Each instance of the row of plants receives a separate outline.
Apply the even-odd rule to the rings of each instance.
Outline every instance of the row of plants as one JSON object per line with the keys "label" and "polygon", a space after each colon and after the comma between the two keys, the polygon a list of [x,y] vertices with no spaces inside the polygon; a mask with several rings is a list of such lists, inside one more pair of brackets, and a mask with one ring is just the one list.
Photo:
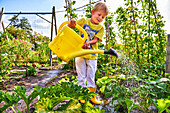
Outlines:
{"label": "row of plants", "polygon": [[48,62],[47,64],[40,64],[36,62],[35,63],[31,63],[27,62],[28,63],[11,63],[12,68],[8,68],[12,70],[13,69],[22,69],[26,70],[22,72],[18,72],[8,71],[10,70],[6,71],[9,73],[3,74],[4,75],[0,77],[0,90],[5,90],[7,89],[7,85],[10,83],[6,82],[11,79],[19,79],[24,78],[30,76],[36,76],[38,75],[37,70],[38,68],[43,67],[47,67],[49,66]]}
{"label": "row of plants", "polygon": [[[170,82],[169,75],[168,73],[164,74],[158,74],[156,70],[155,72],[153,66],[153,71],[150,71],[150,69],[147,69],[143,70],[137,65],[133,62],[129,62],[129,60],[123,52],[121,52],[120,57],[116,60],[113,56],[111,59],[112,62],[109,62],[109,59],[107,59],[106,55],[99,55],[98,64],[98,68],[96,74],[96,83],[99,88],[102,96],[103,94],[105,99],[112,97],[112,103],[115,104],[115,109],[118,111],[122,109],[125,110],[121,112],[130,112],[130,110],[134,109],[141,112],[150,112],[152,111],[151,107],[154,106],[155,108],[155,112],[159,112],[160,113],[165,112],[169,112],[170,102]],[[102,61],[106,61],[109,63],[102,63]]]}
{"label": "row of plants", "polygon": [[[49,37],[43,36],[42,35],[35,32],[34,35],[29,35],[26,31],[25,29],[17,28],[16,28],[13,26],[12,26],[8,28],[7,29],[6,33],[2,33],[0,32],[1,41],[0,46],[1,46],[0,51],[1,55],[0,58],[1,62],[0,72],[0,89],[4,89],[5,87],[4,81],[7,79],[9,79],[8,74],[12,73],[10,71],[12,68],[17,66],[20,67],[20,65],[25,67],[26,68],[26,72],[24,73],[23,77],[28,76],[35,76],[36,71],[35,69],[36,67],[38,68],[41,66],[49,66],[50,56],[50,50],[48,47],[48,45],[50,41]],[[37,67],[37,66],[28,66],[27,64],[31,63],[43,64]]]}
{"label": "row of plants", "polygon": [[117,26],[119,31],[118,36],[121,41],[122,45],[120,49],[124,51],[127,55],[129,59],[129,61],[133,62],[138,65],[141,69],[157,72],[159,74],[163,73],[163,72],[165,68],[166,50],[167,40],[166,32],[163,28],[164,25],[165,27],[165,21],[163,20],[163,16],[162,16],[157,8],[156,0],[138,0],[135,2],[132,0],[125,0],[125,6],[123,7],[119,7],[114,14],[116,15],[115,23]]}
{"label": "row of plants", "polygon": [[[77,113],[86,112],[93,112],[104,113],[104,110],[97,108],[93,107],[93,105],[87,101],[93,97],[91,96],[95,93],[88,93],[88,89],[86,88],[82,88],[76,84],[75,84],[74,80],[73,82],[61,82],[63,81],[62,79],[60,83],[55,85],[56,86],[45,87],[35,86],[32,93],[30,95],[26,95],[26,89],[22,87],[18,86],[13,89],[14,93],[10,94],[9,93],[0,91],[0,102],[5,102],[5,104],[4,106],[0,108],[0,112],[6,112],[3,110],[5,110],[9,107],[11,107],[14,113],[18,112],[19,113],[23,112],[25,111],[20,111],[17,105],[18,101],[19,102],[22,98],[27,106],[27,112],[30,113],[30,108],[29,106],[34,99],[37,99],[38,101],[35,105],[35,111],[33,112],[52,112],[50,113],[57,112],[79,112]],[[79,99],[84,99],[86,100],[85,104],[81,105],[78,100],[81,100]],[[67,102],[63,104],[62,105],[57,107],[58,104],[63,102],[63,101]]]}
{"label": "row of plants", "polygon": [[[125,79],[125,75],[120,74],[112,77],[103,77],[97,80],[97,84],[100,88],[101,93],[103,94],[105,99],[106,99],[111,96],[113,96],[112,99],[112,103],[116,103],[115,106],[116,111],[120,111],[121,109],[123,112],[127,112],[129,113],[131,110],[136,109],[137,111],[146,112],[150,112],[154,110],[149,107],[154,106],[159,111],[154,111],[157,112],[161,113],[164,111],[169,112],[170,100],[169,94],[170,94],[169,88],[170,86],[167,84],[170,82],[169,79],[165,78],[163,78],[151,81],[145,80],[143,80],[133,75],[127,77],[129,78]],[[136,83],[136,85],[133,84]],[[133,81],[134,83],[131,82]]]}
{"label": "row of plants", "polygon": [[[25,40],[13,37],[11,34],[7,33],[6,34],[4,33],[2,34],[1,32],[1,49],[0,47],[1,53],[1,75],[7,73],[12,66],[13,63],[23,62],[24,63],[29,62],[33,62],[44,63],[49,62],[50,50],[48,47],[49,41],[49,39],[46,39],[41,41],[37,41],[36,43],[37,47],[35,49],[34,43],[35,43],[34,39],[33,41],[26,39],[28,40]],[[7,35],[9,39],[8,40],[5,38],[6,36]]]}
{"label": "row of plants", "polygon": [[[100,66],[99,64],[96,74],[98,75],[96,78],[96,83],[99,88],[102,96],[103,94],[105,99],[112,97],[112,104],[114,104],[116,111],[124,110],[121,112],[129,112],[134,109],[138,111],[139,112],[150,112],[152,111],[151,107],[154,106],[155,108],[155,112],[159,112],[160,113],[165,112],[169,112],[170,102],[170,87],[169,82],[170,84],[170,79],[167,77],[170,75],[166,74],[165,76],[159,75],[153,72],[147,72],[143,73],[143,76],[138,76],[137,74],[139,69],[133,65],[129,63],[128,64],[128,59],[124,60],[120,60],[123,62],[119,64],[110,63],[112,64],[107,63],[106,65]],[[103,74],[105,75],[103,78]]]}
{"label": "row of plants", "polygon": [[[116,69],[110,69],[110,72],[114,73],[109,76],[101,74],[103,70],[96,72],[102,76],[98,77],[96,83],[99,89],[101,95],[103,95],[103,100],[107,100],[107,99],[111,98],[111,102],[114,106],[114,110],[120,112],[129,113],[134,110],[140,112],[150,112],[154,110],[159,113],[165,112],[169,113],[170,101],[170,87],[169,85],[170,81],[168,78],[158,77],[154,79],[148,79],[151,75],[153,76],[156,74],[150,73],[146,79],[141,78],[135,75],[125,75],[119,72],[120,68],[115,72]],[[94,93],[88,93],[88,88],[81,88],[81,86],[78,86],[78,78],[73,75],[68,75],[61,79],[55,86],[45,87],[36,86],[33,91],[30,95],[26,95],[26,90],[22,87],[18,86],[13,89],[14,93],[10,94],[6,92],[0,92],[0,102],[5,102],[4,106],[0,108],[1,113],[10,106],[14,112],[20,112],[17,104],[22,98],[27,106],[27,111],[30,112],[29,106],[34,99],[38,99],[38,101],[35,105],[35,112],[91,112],[95,112],[104,113],[105,110],[94,107],[89,101]],[[82,99],[86,99],[86,104],[80,104],[78,100]],[[150,109],[153,105],[156,109]],[[16,109],[13,108],[13,104],[14,105]]]}

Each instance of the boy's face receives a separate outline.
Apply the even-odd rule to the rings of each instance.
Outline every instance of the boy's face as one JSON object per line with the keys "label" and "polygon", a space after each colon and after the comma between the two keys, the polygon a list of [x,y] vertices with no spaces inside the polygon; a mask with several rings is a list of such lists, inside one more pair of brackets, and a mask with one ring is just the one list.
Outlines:
{"label": "boy's face", "polygon": [[104,11],[100,10],[94,11],[94,10],[93,8],[92,13],[91,21],[93,24],[97,24],[101,23],[106,16],[106,13]]}

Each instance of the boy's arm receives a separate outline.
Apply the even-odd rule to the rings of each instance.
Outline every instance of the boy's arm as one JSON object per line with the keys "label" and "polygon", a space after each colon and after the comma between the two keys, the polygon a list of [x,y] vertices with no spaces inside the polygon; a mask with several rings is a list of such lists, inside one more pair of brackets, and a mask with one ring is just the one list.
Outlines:
{"label": "boy's arm", "polygon": [[94,36],[93,40],[85,42],[85,44],[81,47],[84,49],[89,49],[91,44],[94,44],[98,42],[96,41],[100,40],[95,36]]}
{"label": "boy's arm", "polygon": [[94,44],[99,40],[95,35],[94,38],[90,41],[85,42],[88,44]]}

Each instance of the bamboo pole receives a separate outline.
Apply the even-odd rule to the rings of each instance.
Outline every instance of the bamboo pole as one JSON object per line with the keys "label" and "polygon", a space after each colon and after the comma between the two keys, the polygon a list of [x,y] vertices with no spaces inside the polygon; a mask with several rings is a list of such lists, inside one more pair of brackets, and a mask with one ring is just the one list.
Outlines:
{"label": "bamboo pole", "polygon": [[[138,34],[136,27],[136,21],[134,20],[136,20],[134,12],[133,8],[134,10],[133,6],[134,8],[133,4],[133,0],[131,0],[132,14],[134,25],[135,30],[135,34],[136,48],[136,52],[138,55],[139,49],[139,44],[138,46],[137,35],[138,35],[137,32]],[[137,61],[139,64],[139,56],[137,56]]]}
{"label": "bamboo pole", "polygon": [[[52,18],[51,31],[51,40],[50,41],[54,40],[53,39],[53,19],[55,11],[55,9],[53,5],[52,12]],[[52,68],[52,51],[50,49],[50,65]]]}
{"label": "bamboo pole", "polygon": [[[1,49],[0,52],[0,75],[2,73],[1,64]],[[3,7],[1,12],[0,19],[0,24],[2,20],[2,16],[3,14],[4,8]],[[1,46],[2,46],[1,36],[0,38],[0,42]]]}
{"label": "bamboo pole", "polygon": [[[148,25],[149,23],[148,28],[148,32],[149,30],[148,34],[148,38],[150,38],[150,5],[151,5],[149,0],[149,6],[148,11],[149,9],[148,20]],[[149,50],[150,52],[150,45],[148,40],[148,64],[150,62],[149,57],[150,57],[149,53],[150,54]]]}
{"label": "bamboo pole", "polygon": [[55,25],[54,23],[55,28],[55,32],[57,36],[57,26],[56,19],[55,10],[55,6],[54,8],[54,12],[53,15],[54,13],[53,17],[54,15],[54,19]]}
{"label": "bamboo pole", "polygon": [[166,59],[166,66],[165,73],[170,73],[170,34],[168,34],[167,37],[167,47],[166,52],[167,50]]}

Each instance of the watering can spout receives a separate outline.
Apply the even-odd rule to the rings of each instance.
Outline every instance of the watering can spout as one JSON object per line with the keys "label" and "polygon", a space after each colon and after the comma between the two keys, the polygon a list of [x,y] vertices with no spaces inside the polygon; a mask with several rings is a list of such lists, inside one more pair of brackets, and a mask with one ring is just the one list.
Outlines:
{"label": "watering can spout", "polygon": [[87,49],[83,49],[80,51],[75,52],[69,55],[66,59],[71,59],[77,57],[78,57],[89,54],[96,54],[94,53],[103,54],[108,54],[113,55],[117,57],[120,56],[118,54],[114,49],[110,48],[109,50],[93,50]]}
{"label": "watering can spout", "polygon": [[78,57],[89,54],[93,54],[97,53],[104,54],[104,51],[102,50],[95,50],[85,49],[81,49],[81,51],[78,51],[71,54],[70,55],[68,58],[69,59],[73,58]]}
{"label": "watering can spout", "polygon": [[84,36],[83,38],[75,32],[70,28],[68,26],[64,26],[65,24],[69,24],[71,22],[67,21],[63,23],[62,23],[60,27],[59,28],[57,36],[56,36],[52,42],[48,45],[49,47],[60,59],[64,61],[68,61],[70,59],[81,56],[89,54],[93,54],[97,53],[102,54],[110,54],[115,56],[118,57],[118,56],[117,52],[113,49],[105,50],[94,50],[86,49],[82,49],[82,47],[84,43],[87,38],[87,34],[85,30],[81,27],[78,25],[74,26],[77,28],[84,34]]}
{"label": "watering can spout", "polygon": [[114,49],[110,48],[109,50],[106,50],[105,49],[104,54],[108,54],[113,55],[117,57],[119,57],[119,55]]}

